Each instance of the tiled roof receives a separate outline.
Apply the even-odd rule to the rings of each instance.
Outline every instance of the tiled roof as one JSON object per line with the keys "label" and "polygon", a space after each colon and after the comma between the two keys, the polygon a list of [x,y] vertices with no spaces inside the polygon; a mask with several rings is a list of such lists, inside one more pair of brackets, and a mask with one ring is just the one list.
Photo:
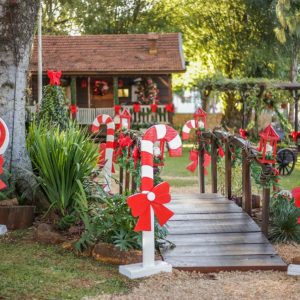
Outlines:
{"label": "tiled roof", "polygon": [[[49,69],[61,70],[65,73],[129,73],[156,72],[160,73],[165,72],[181,72],[185,70],[184,58],[182,54],[181,35],[177,33],[169,33],[151,35],[157,38],[157,54],[149,54],[149,47],[151,42],[149,38],[151,34],[98,35],[70,36],[43,36],[43,70]],[[30,68],[33,72],[37,72],[37,40],[35,40]]]}

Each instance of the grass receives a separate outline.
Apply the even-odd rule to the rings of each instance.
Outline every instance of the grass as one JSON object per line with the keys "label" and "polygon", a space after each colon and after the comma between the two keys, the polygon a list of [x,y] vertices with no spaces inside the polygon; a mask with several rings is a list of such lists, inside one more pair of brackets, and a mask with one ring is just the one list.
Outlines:
{"label": "grass", "polygon": [[50,246],[37,243],[32,240],[32,231],[17,231],[0,238],[0,299],[20,299],[24,300],[31,299],[80,299],[84,296],[89,296],[98,295],[102,293],[109,294],[124,293],[128,292],[132,284],[125,278],[120,276],[116,267],[99,263],[87,257],[80,257],[58,246]]}
{"label": "grass", "polygon": [[[198,183],[197,179],[198,173],[196,170],[193,174],[187,170],[186,171],[186,167],[189,163],[189,152],[191,148],[191,145],[184,145],[183,151],[183,155],[180,157],[175,157],[177,158],[169,157],[166,153],[165,162],[165,166],[160,176],[165,180],[169,182],[171,186],[184,187],[192,185],[196,185]],[[300,154],[298,160],[292,173],[290,176],[281,176],[279,182],[281,188],[290,190],[295,187],[300,185]],[[209,174],[206,178],[206,183],[210,185],[210,165],[207,169]]]}

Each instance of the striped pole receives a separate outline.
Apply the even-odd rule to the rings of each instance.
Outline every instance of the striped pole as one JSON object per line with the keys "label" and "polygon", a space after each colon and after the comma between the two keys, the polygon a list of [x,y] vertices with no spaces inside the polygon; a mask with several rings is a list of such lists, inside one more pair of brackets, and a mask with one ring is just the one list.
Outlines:
{"label": "striped pole", "polygon": [[[101,124],[106,125],[107,127],[106,141],[105,156],[104,174],[107,185],[106,185],[104,190],[106,191],[110,191],[111,189],[111,178],[113,155],[114,147],[113,149],[114,142],[115,128],[115,124],[113,120],[110,116],[105,114],[101,114],[96,117],[92,124],[92,129],[91,129],[93,133],[98,132]],[[99,152],[101,148],[99,145]]]}
{"label": "striped pole", "polygon": [[[5,152],[8,146],[9,140],[9,131],[6,124],[2,118],[0,118],[0,174],[3,174],[3,167],[2,169],[4,162],[3,155]],[[1,179],[0,181],[0,190],[4,189],[6,186],[6,185]]]}
{"label": "striped pole", "polygon": [[[141,193],[148,193],[152,189],[154,185],[153,166],[153,158],[154,154],[153,151],[155,142],[163,140],[167,142],[169,149],[169,156],[181,156],[182,152],[182,143],[180,137],[175,129],[167,125],[159,124],[151,127],[146,131],[142,139],[141,144]],[[152,268],[155,264],[154,230],[154,212],[151,206],[151,231],[143,231],[143,268]]]}
{"label": "striped pole", "polygon": [[198,121],[198,128],[195,120],[188,120],[184,125],[182,131],[182,140],[187,140],[189,138],[189,134],[192,128],[193,129],[199,129],[204,128],[204,123],[202,121]]}

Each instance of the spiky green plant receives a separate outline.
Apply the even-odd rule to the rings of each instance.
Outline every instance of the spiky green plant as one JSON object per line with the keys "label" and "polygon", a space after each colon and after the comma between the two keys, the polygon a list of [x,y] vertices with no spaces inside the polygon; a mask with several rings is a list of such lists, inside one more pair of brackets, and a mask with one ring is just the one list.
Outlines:
{"label": "spiky green plant", "polygon": [[32,123],[29,129],[27,140],[27,148],[31,159],[38,183],[44,191],[53,209],[57,210],[62,217],[72,213],[77,205],[76,201],[79,199],[76,195],[79,190],[78,182],[83,183],[86,177],[90,175],[92,171],[97,165],[97,158],[98,154],[97,147],[89,138],[87,130],[82,129],[72,121],[66,129],[61,130],[59,126],[52,126],[45,122],[41,122],[39,125]]}
{"label": "spiky green plant", "polygon": [[277,243],[281,243],[300,242],[300,225],[297,221],[300,215],[300,209],[295,206],[295,202],[293,198],[289,195],[282,193],[278,193],[280,194],[275,194],[272,198],[270,209],[271,229],[270,227],[269,237],[273,242]]}

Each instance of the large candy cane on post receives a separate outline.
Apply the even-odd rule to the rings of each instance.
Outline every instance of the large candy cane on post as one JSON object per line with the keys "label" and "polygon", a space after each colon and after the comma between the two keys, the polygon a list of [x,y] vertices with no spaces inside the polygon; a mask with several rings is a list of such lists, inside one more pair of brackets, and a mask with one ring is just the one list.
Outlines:
{"label": "large candy cane on post", "polygon": [[201,129],[199,128],[204,128],[204,126],[203,122],[199,121],[198,122],[198,128],[197,127],[197,122],[194,120],[188,120],[184,125],[182,131],[182,140],[187,140],[189,138],[189,134],[192,128],[193,129]]}
{"label": "large candy cane on post", "polygon": [[[9,140],[9,132],[6,124],[2,118],[0,118],[0,174],[3,174],[3,164],[4,162],[3,155],[5,152],[8,146]],[[1,179],[0,181],[0,190],[4,189],[6,186],[6,185]]]}
{"label": "large candy cane on post", "polygon": [[[107,126],[106,145],[105,152],[105,163],[104,167],[105,177],[107,184],[105,188],[106,192],[111,190],[111,178],[113,155],[114,148],[113,146],[114,142],[115,128],[115,124],[113,120],[110,116],[105,114],[101,114],[96,117],[92,124],[92,132],[96,132],[99,131],[100,125],[102,124]],[[99,149],[100,151],[100,147],[99,145]]]}
{"label": "large candy cane on post", "polygon": [[[164,209],[162,218],[166,217],[167,220],[169,216],[164,215],[165,211],[168,215],[168,210],[158,206],[163,203],[168,203],[170,200],[170,194],[163,195],[163,199],[160,197],[160,203],[155,203],[157,199],[160,195],[156,194],[156,189],[164,193],[162,185],[167,186],[169,185],[165,182],[155,187],[154,186],[153,162],[154,150],[154,143],[163,140],[167,142],[170,156],[181,156],[182,152],[182,143],[179,135],[172,127],[162,124],[151,126],[146,132],[141,140],[141,193],[145,195],[146,193],[146,199],[141,199],[143,203],[150,201],[158,211],[159,210]],[[172,266],[166,262],[160,261],[155,261],[154,228],[154,210],[151,204],[149,206],[150,212],[149,223],[150,221],[149,230],[143,228],[143,241],[142,245],[143,249],[143,262],[144,263],[120,266],[119,269],[120,273],[132,279],[148,276],[164,271],[165,272],[171,272]],[[138,215],[140,210],[142,210],[142,206],[138,207],[140,194],[131,196],[132,214],[134,210],[134,206],[136,206],[135,211]],[[136,227],[141,228],[146,225],[144,221],[142,225],[141,216]],[[135,230],[140,230],[136,228]]]}

